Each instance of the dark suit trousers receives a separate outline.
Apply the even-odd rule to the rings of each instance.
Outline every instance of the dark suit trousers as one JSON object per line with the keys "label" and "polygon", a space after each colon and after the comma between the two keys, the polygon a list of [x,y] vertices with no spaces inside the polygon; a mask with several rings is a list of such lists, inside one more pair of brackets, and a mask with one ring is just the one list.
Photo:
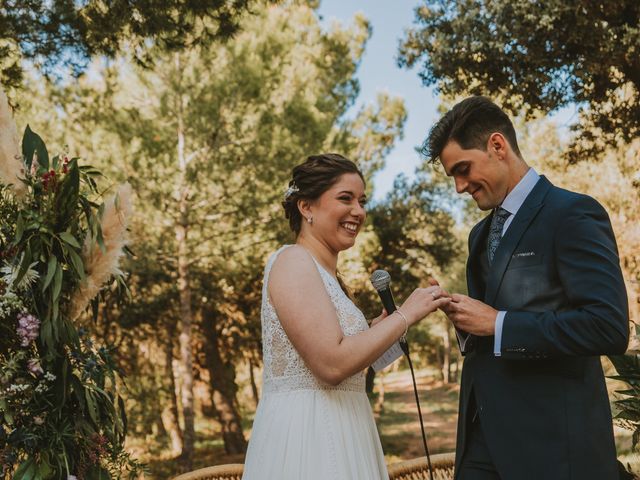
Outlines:
{"label": "dark suit trousers", "polygon": [[473,395],[470,407],[470,413],[474,412],[467,418],[471,418],[467,427],[467,439],[460,470],[456,476],[456,480],[501,480],[496,470],[490,455],[483,432],[480,418],[477,412]]}

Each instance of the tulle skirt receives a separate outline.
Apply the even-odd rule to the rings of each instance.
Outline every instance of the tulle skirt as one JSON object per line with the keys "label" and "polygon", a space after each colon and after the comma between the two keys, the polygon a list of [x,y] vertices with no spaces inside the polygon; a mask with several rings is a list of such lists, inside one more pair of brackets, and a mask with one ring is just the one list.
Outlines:
{"label": "tulle skirt", "polygon": [[389,480],[378,433],[367,396],[364,392],[333,390],[300,390],[280,393],[267,393],[260,401],[255,418],[246,458],[243,480]]}

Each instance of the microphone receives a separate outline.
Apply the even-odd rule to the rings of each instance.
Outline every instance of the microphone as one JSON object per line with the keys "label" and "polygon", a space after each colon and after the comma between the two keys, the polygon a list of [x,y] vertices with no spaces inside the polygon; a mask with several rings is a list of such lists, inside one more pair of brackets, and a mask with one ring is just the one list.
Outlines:
{"label": "microphone", "polygon": [[[397,308],[390,289],[391,277],[389,273],[384,270],[376,270],[371,275],[370,280],[373,286],[378,293],[385,309],[389,315],[394,312]],[[414,390],[415,398],[420,422],[423,444],[427,460],[429,475],[430,480],[434,480],[433,472],[424,424],[421,411],[417,387],[415,376],[408,345],[406,340],[400,339],[399,344],[407,359],[410,368]]]}
{"label": "microphone", "polygon": [[[374,288],[378,293],[382,303],[388,315],[391,315],[397,308],[390,288],[391,278],[390,274],[384,270],[376,270],[371,275],[370,280]],[[408,345],[405,339],[400,339],[399,342],[402,349],[405,354],[408,355]]]}

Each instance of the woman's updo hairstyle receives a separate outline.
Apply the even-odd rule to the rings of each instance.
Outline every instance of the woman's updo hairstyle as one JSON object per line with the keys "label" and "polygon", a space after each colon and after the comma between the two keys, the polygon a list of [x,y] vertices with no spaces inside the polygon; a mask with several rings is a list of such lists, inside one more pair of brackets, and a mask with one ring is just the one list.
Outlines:
{"label": "woman's updo hairstyle", "polygon": [[364,182],[364,177],[354,162],[338,154],[331,153],[309,156],[303,163],[295,167],[292,172],[292,178],[282,204],[291,229],[297,236],[300,232],[303,219],[297,205],[298,201],[302,199],[312,201],[317,199],[337,182],[340,176],[349,173],[357,173]]}

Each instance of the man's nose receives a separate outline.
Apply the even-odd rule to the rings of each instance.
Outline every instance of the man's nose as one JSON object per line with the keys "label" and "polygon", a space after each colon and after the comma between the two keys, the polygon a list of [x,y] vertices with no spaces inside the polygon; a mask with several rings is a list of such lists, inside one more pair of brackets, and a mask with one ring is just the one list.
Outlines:
{"label": "man's nose", "polygon": [[462,179],[456,178],[455,179],[455,184],[456,190],[458,194],[461,194],[466,191],[466,190],[468,186],[468,182]]}

